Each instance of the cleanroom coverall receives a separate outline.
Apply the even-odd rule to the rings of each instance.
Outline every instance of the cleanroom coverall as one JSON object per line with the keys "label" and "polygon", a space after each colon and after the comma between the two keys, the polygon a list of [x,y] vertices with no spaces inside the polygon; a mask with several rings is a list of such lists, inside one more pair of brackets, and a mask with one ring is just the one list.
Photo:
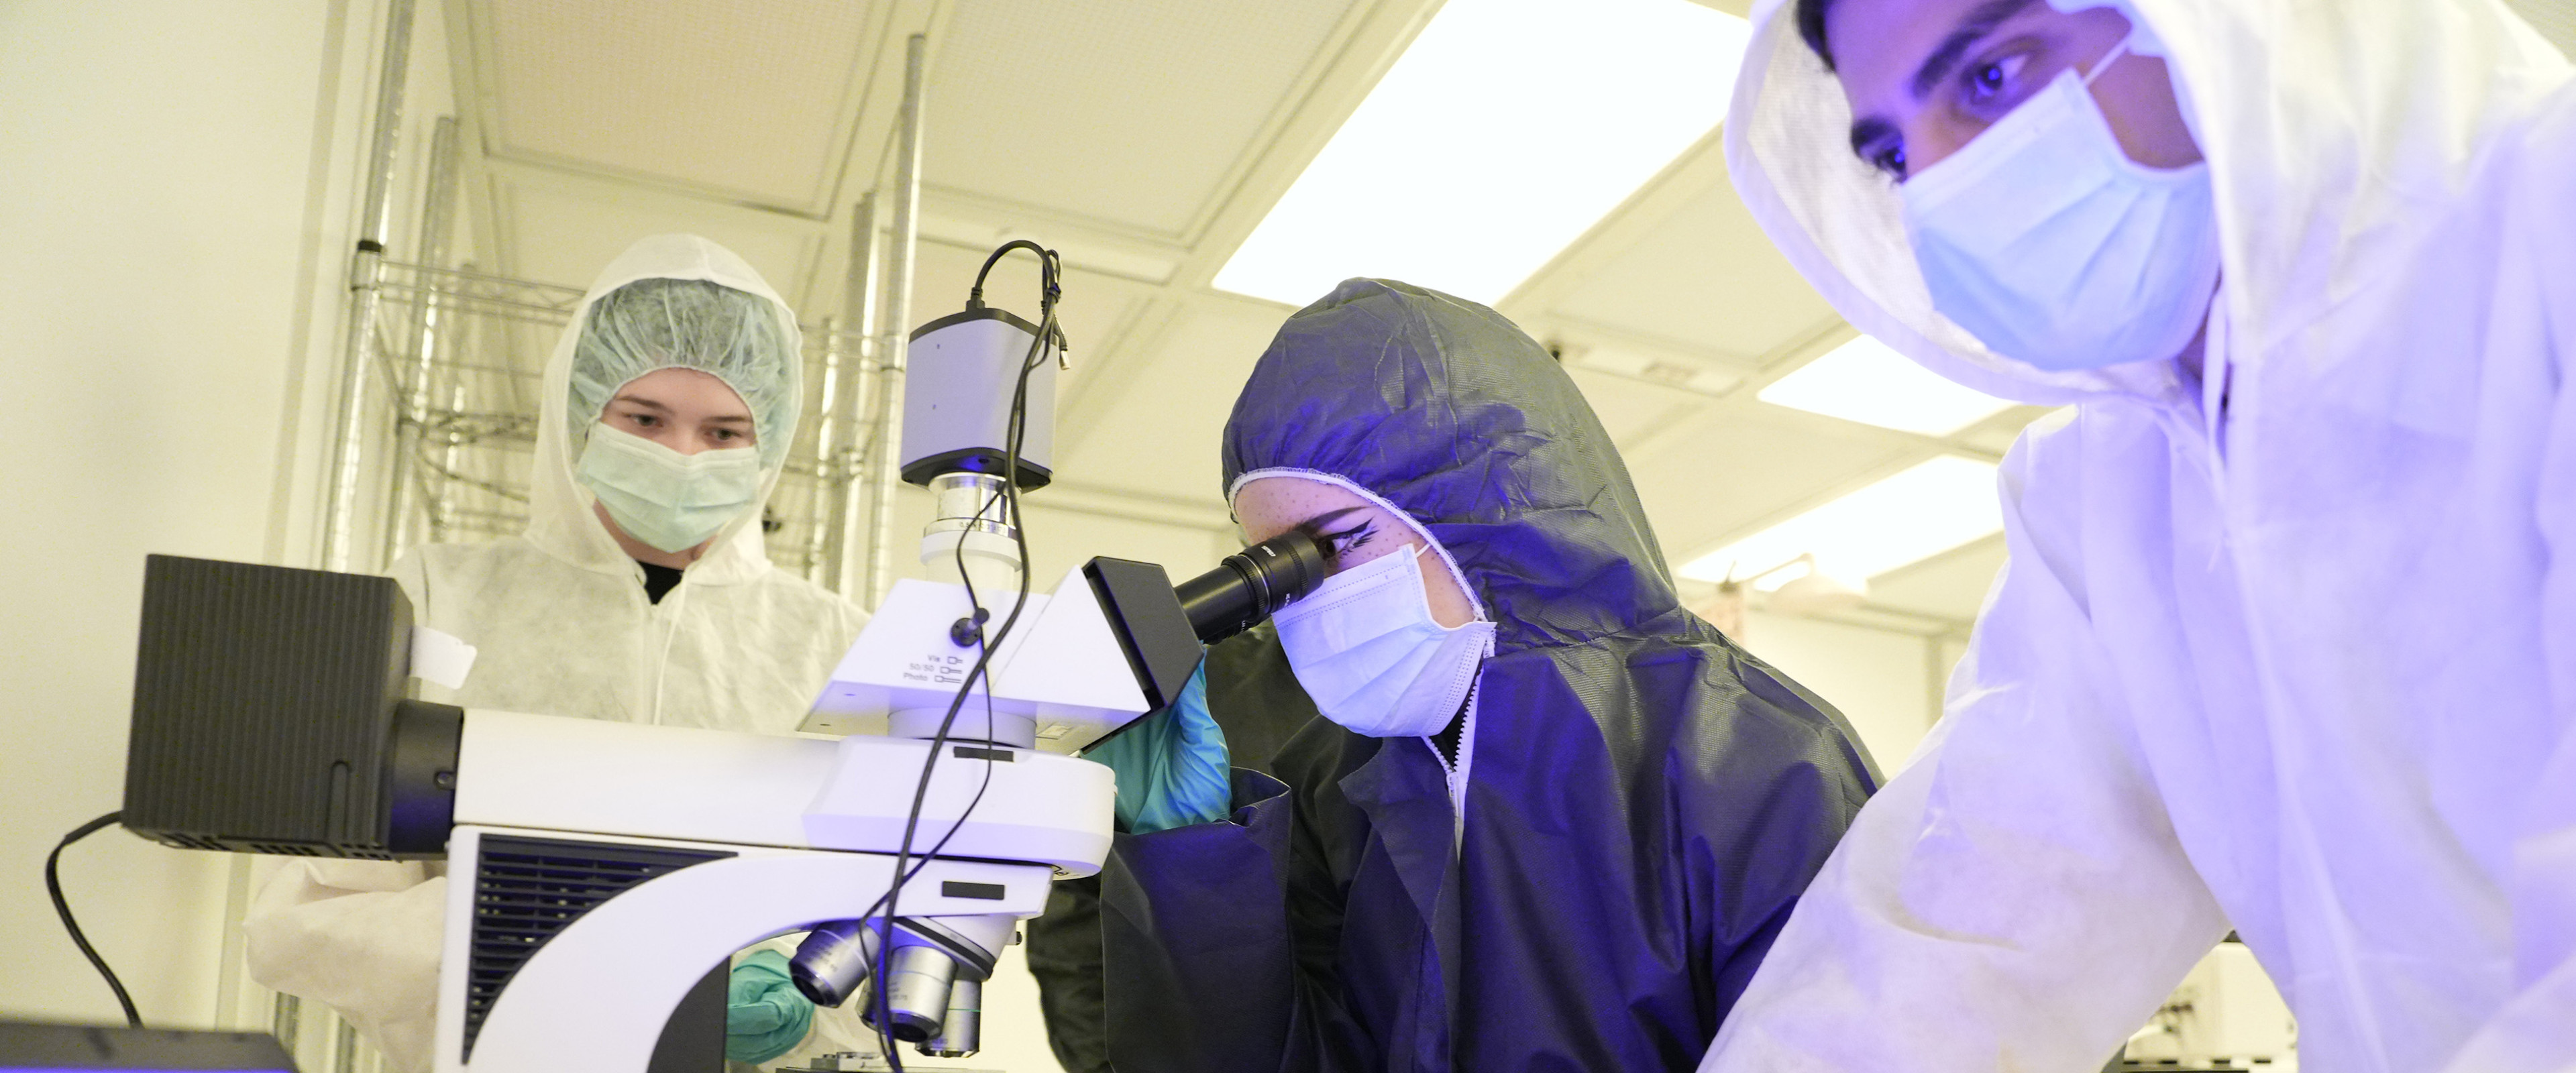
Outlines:
{"label": "cleanroom coverall", "polygon": [[[479,651],[462,689],[425,686],[425,699],[473,708],[766,733],[792,732],[863,625],[866,615],[848,601],[772,566],[763,547],[759,518],[779,471],[767,472],[759,501],[731,523],[658,603],[647,601],[642,572],[592,513],[593,494],[576,483],[565,405],[576,336],[597,298],[636,279],[704,279],[776,302],[792,349],[796,337],[792,312],[749,266],[721,247],[689,235],[645,239],[607,267],[575,313],[544,372],[526,533],[488,543],[421,546],[393,568],[421,624],[458,636]],[[428,1070],[446,885],[442,866],[354,861],[296,861],[265,883],[244,924],[253,976],[267,986],[330,1004],[379,1044],[396,1070]]]}
{"label": "cleanroom coverall", "polygon": [[2300,1065],[2340,1073],[2525,1073],[2576,1068],[2576,397],[2576,97],[2565,60],[2495,1],[2133,0],[2167,51],[2191,128],[2210,165],[2224,265],[2202,382],[2166,361],[2051,374],[1997,356],[1931,311],[1890,184],[1852,156],[1842,91],[1797,36],[1789,0],[1762,3],[1725,132],[1732,180],[1785,254],[1855,326],[1968,387],[2027,402],[2075,405],[2071,420],[2035,426],[2009,453],[2000,479],[2010,557],[1949,690],[1947,716],[1861,818],[1805,897],[1703,1068],[1724,1071],[2094,1069],[2231,926],[2281,987],[2298,1020]]}
{"label": "cleanroom coverall", "polygon": [[1336,474],[1392,502],[1445,547],[1498,629],[1451,763],[1425,737],[1367,738],[1317,718],[1270,762],[1277,778],[1237,768],[1231,820],[1118,838],[1101,880],[1110,1060],[1121,1073],[1184,1071],[1684,1070],[1694,1066],[1794,902],[1875,783],[1864,752],[1844,719],[1683,609],[1629,479],[1601,425],[1550,355],[1492,310],[1404,285],[1356,279],[1291,318],[1253,371],[1226,429],[1227,483],[1250,470],[1289,468]]}
{"label": "cleanroom coverall", "polygon": [[[1038,984],[1048,1041],[1064,1073],[1110,1073],[1106,1034],[1106,990],[1099,918],[1099,875],[1055,881],[1045,914],[1025,924],[1027,966]],[[1320,716],[1297,684],[1273,623],[1265,622],[1214,645],[1205,652],[1205,702],[1220,730],[1229,766],[1269,774],[1271,761],[1302,727]]]}

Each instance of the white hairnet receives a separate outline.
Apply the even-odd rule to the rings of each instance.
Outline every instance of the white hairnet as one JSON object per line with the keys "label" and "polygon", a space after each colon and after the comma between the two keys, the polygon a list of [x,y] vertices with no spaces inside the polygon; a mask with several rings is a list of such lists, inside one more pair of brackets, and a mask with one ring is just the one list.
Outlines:
{"label": "white hairnet", "polygon": [[799,366],[772,301],[705,280],[648,278],[622,285],[591,304],[572,358],[568,398],[571,439],[576,450],[586,442],[587,431],[619,389],[636,378],[667,367],[693,368],[719,378],[740,396],[752,413],[762,468],[776,469],[789,447],[797,422]]}

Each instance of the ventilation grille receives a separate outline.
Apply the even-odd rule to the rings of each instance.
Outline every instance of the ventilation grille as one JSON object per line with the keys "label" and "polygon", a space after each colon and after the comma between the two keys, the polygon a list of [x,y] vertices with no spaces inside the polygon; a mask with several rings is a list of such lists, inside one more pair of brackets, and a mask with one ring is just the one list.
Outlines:
{"label": "ventilation grille", "polygon": [[175,848],[314,858],[330,857],[371,860],[395,860],[392,854],[379,849],[277,842],[163,831],[156,831],[151,834],[156,841]]}
{"label": "ventilation grille", "polygon": [[243,848],[250,852],[263,854],[314,857],[325,856],[322,851],[310,846],[279,843],[256,842],[244,844]]}
{"label": "ventilation grille", "polygon": [[469,952],[463,1052],[470,1059],[479,1030],[496,999],[527,959],[569,924],[608,899],[649,880],[695,864],[735,856],[725,851],[680,849],[487,835],[481,839],[476,869],[473,933]]}

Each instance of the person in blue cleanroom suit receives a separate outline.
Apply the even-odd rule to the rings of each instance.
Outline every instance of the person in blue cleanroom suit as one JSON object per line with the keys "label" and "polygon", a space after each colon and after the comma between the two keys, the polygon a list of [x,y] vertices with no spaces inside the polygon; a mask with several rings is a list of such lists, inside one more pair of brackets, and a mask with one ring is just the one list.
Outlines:
{"label": "person in blue cleanroom suit", "polygon": [[[1218,728],[1214,734],[1164,718],[1145,722],[1117,738],[1086,755],[1103,761],[1132,750],[1136,755],[1122,758],[1119,805],[1129,830],[1154,826],[1147,813],[1207,822],[1223,817],[1230,792],[1228,767],[1269,774],[1271,761],[1317,713],[1297,683],[1272,624],[1266,622],[1208,648],[1200,674],[1194,678],[1196,696]],[[1048,1041],[1065,1073],[1111,1073],[1105,1035],[1106,1014],[1098,899],[1099,875],[1055,883],[1045,915],[1027,922],[1027,964],[1038,982]],[[1189,729],[1199,730],[1207,742],[1195,751],[1172,739]],[[1175,764],[1197,778],[1184,782],[1171,777]],[[1137,745],[1149,738],[1161,739],[1152,748]]]}
{"label": "person in blue cleanroom suit", "polygon": [[[1400,283],[1360,279],[1292,316],[1255,368],[1225,429],[1225,486],[1249,541],[1302,526],[1330,542],[1330,576],[1273,621],[1299,693],[1276,703],[1320,712],[1258,772],[1224,772],[1224,748],[1206,703],[1189,699],[1093,752],[1120,771],[1123,826],[1100,881],[1108,1060],[1122,1073],[1177,1071],[1685,1070],[1694,1067],[1801,893],[1877,782],[1867,755],[1839,714],[1683,609],[1630,481],[1602,425],[1541,346],[1490,309]],[[1220,704],[1261,702],[1212,680]]]}

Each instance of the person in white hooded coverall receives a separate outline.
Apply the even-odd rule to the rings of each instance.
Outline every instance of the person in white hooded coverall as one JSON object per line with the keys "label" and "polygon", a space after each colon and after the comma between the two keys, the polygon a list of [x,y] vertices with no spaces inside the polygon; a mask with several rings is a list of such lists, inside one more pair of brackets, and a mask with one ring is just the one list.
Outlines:
{"label": "person in white hooded coverall", "polygon": [[[792,732],[865,622],[865,614],[846,600],[771,565],[759,522],[797,424],[802,363],[793,313],[746,262],[696,236],[668,235],[643,239],[605,269],[577,309],[545,370],[525,535],[479,544],[421,546],[393,567],[419,621],[477,647],[477,660],[461,689],[425,688],[426,699],[469,707],[774,734]],[[447,883],[438,864],[299,860],[279,869],[265,881],[243,924],[252,975],[269,987],[333,1005],[383,1050],[394,1070],[430,1069],[435,985]],[[682,450],[695,470],[731,465],[730,493],[674,511],[618,495],[619,473],[637,473],[635,458],[663,450],[645,442],[686,417],[629,401],[649,378],[673,378],[728,407],[711,425],[705,451]],[[789,1053],[847,1049],[863,1036],[854,1021],[812,1037]],[[629,301],[615,318],[593,316],[604,302]],[[730,456],[719,449],[731,441],[751,444]],[[774,324],[740,312],[765,307]]]}
{"label": "person in white hooded coverall", "polygon": [[[2231,926],[2278,983],[2298,1019],[2300,1064],[2332,1073],[2533,1073],[2576,1069],[2576,388],[2576,97],[2565,60],[2495,0],[2148,0],[1981,4],[1968,0],[1828,0],[1801,31],[1798,0],[1762,2],[1724,133],[1733,182],[1775,242],[1852,324],[1967,387],[2074,412],[2026,433],[2002,466],[2008,560],[1949,688],[1945,718],[1859,819],[1802,900],[1701,1067],[1708,1071],[2094,1070]],[[2066,302],[2022,309],[1976,286],[2067,250],[2125,257],[2102,239],[2134,225],[2082,203],[2084,191],[2186,180],[2205,156],[2205,208],[2169,218],[2177,234],[2204,227],[2216,257],[2176,319],[2140,290],[2130,324],[2049,322],[2079,308],[2086,258],[2063,259]],[[2051,343],[2059,328],[2119,350],[2118,331],[2193,333],[2205,340],[2099,368]],[[2197,150],[2180,161],[2148,161],[2130,146],[2141,104],[2161,91]],[[2067,132],[2106,116],[2130,159],[2033,174]],[[1946,214],[1964,173],[2011,198],[1979,222]],[[2112,223],[2086,244],[2051,230],[2061,210]],[[2175,266],[2149,258],[2129,264],[2144,280]]]}

